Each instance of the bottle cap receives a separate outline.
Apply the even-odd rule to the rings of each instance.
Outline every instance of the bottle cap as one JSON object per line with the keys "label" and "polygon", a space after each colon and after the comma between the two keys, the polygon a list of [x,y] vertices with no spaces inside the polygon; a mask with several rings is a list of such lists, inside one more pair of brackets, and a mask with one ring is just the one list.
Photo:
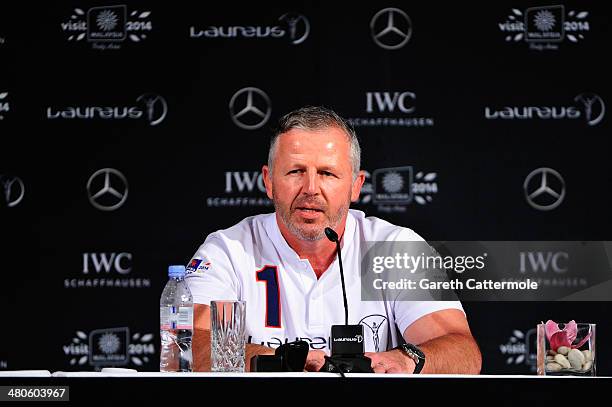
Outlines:
{"label": "bottle cap", "polygon": [[186,270],[184,265],[172,265],[168,267],[168,276],[171,277],[183,277],[185,274]]}

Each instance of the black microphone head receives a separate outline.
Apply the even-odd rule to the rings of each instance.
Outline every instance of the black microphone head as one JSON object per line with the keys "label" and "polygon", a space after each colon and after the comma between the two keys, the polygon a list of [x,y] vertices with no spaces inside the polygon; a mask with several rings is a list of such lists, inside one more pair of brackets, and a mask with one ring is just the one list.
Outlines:
{"label": "black microphone head", "polygon": [[338,238],[338,236],[336,232],[332,229],[328,227],[326,227],[325,230],[325,234],[328,239],[333,242],[337,242]]}

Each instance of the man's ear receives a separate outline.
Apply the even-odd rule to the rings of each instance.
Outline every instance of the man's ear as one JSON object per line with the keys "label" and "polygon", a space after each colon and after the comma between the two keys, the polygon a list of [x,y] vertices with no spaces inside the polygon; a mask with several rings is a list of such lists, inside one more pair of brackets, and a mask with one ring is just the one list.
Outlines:
{"label": "man's ear", "polygon": [[271,180],[272,175],[267,165],[264,165],[262,168],[263,179],[266,190],[266,193],[269,199],[273,199],[272,178]]}
{"label": "man's ear", "polygon": [[351,202],[356,202],[359,198],[361,191],[363,185],[365,181],[365,172],[360,170],[356,178],[353,182],[351,192]]}

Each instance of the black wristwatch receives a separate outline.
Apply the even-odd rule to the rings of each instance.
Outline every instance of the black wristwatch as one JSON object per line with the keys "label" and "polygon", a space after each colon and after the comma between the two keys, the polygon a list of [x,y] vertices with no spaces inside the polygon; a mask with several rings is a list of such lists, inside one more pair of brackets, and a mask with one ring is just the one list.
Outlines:
{"label": "black wristwatch", "polygon": [[400,350],[412,359],[415,363],[415,368],[413,373],[416,374],[420,373],[425,363],[425,354],[416,346],[412,344],[408,343],[404,343],[394,348]]}

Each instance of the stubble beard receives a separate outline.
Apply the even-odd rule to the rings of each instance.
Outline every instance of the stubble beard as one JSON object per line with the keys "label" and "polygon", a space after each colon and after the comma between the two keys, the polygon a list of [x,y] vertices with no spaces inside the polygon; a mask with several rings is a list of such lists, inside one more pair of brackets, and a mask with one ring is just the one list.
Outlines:
{"label": "stubble beard", "polygon": [[[309,225],[313,225],[315,223],[298,224],[291,218],[292,212],[291,207],[286,207],[279,202],[273,195],[273,201],[276,212],[279,214],[283,223],[292,234],[301,240],[314,242],[325,238],[325,228],[329,227],[336,230],[341,221],[347,213],[350,205],[350,197],[346,204],[341,206],[335,214],[330,214],[327,205],[320,205],[325,206],[324,215],[326,219],[321,227],[306,227]],[[312,203],[322,204],[316,200],[312,200]],[[308,198],[305,202],[309,202]]]}

